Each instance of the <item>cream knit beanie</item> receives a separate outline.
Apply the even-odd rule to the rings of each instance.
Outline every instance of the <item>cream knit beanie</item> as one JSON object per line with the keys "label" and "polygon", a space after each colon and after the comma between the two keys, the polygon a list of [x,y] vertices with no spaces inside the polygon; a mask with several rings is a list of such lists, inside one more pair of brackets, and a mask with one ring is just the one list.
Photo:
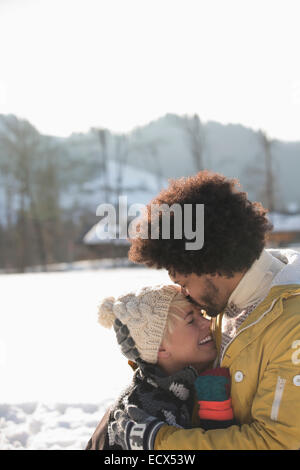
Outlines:
{"label": "cream knit beanie", "polygon": [[167,285],[161,284],[154,286],[147,286],[117,298],[111,297],[105,298],[100,304],[98,308],[98,322],[103,326],[107,328],[111,328],[115,320],[119,319],[128,329],[141,358],[146,362],[153,363],[157,362],[158,351],[162,341],[170,304],[178,291],[178,287],[174,285]]}

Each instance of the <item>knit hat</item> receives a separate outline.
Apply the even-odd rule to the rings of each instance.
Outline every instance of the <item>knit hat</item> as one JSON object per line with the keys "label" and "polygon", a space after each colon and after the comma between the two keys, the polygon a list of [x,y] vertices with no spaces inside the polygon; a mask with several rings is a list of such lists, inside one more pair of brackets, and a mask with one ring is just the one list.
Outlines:
{"label": "knit hat", "polygon": [[103,326],[110,329],[114,324],[116,320],[127,326],[130,335],[133,340],[141,358],[146,362],[153,363],[157,362],[158,351],[162,341],[170,304],[179,290],[175,285],[166,285],[161,284],[154,286],[148,286],[115,298],[111,297],[105,298],[100,304],[98,308],[98,322]]}

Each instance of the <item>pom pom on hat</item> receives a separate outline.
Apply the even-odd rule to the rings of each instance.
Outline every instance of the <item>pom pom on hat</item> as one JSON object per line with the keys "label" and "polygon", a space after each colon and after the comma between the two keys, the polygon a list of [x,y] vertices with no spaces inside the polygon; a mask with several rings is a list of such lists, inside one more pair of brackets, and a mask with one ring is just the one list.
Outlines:
{"label": "pom pom on hat", "polygon": [[111,328],[116,318],[115,314],[113,313],[113,309],[115,302],[115,298],[113,297],[109,297],[107,298],[106,298],[99,304],[98,309],[98,323],[104,327],[107,328]]}

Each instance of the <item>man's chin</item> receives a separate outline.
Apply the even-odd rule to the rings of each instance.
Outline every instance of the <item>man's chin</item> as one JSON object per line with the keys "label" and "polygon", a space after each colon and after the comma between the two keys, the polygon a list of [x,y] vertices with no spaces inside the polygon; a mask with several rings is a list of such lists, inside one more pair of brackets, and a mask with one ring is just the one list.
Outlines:
{"label": "man's chin", "polygon": [[209,317],[214,318],[218,316],[219,314],[220,313],[215,310],[210,309],[206,307],[207,308],[203,307],[202,306],[203,311],[204,309],[206,313]]}

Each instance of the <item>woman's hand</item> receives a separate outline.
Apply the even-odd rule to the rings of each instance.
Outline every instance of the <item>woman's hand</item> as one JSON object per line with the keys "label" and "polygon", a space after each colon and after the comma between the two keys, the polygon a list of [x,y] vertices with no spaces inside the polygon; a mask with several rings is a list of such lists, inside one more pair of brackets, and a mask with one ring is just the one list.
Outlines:
{"label": "woman's hand", "polygon": [[123,410],[119,409],[115,411],[114,416],[115,421],[111,422],[109,426],[108,431],[111,440],[112,440],[124,450],[153,450],[155,438],[158,431],[162,425],[167,424],[149,415],[135,405],[129,405]]}

